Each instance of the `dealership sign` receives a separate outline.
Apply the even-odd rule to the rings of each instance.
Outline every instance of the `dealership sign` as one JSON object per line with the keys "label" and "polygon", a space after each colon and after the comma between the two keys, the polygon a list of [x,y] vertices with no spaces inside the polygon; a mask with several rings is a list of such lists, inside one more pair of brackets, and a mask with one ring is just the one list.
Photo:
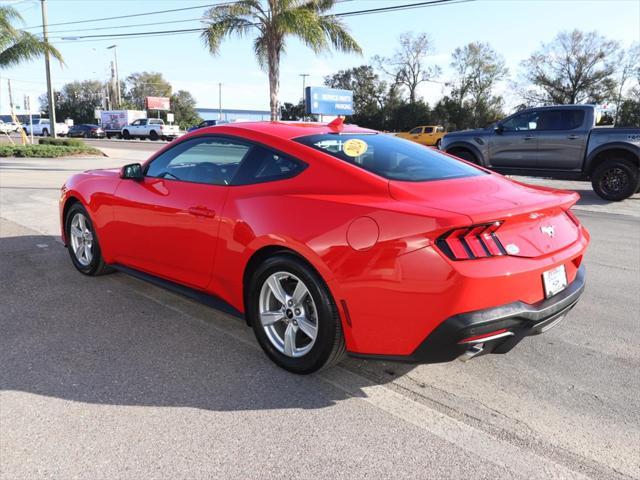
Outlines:
{"label": "dealership sign", "polygon": [[170,99],[167,97],[155,97],[147,96],[146,99],[146,108],[152,110],[170,110]]}
{"label": "dealership sign", "polygon": [[319,87],[307,87],[305,93],[305,105],[307,114],[314,114],[338,116],[339,115],[353,115],[353,92],[348,90],[334,89]]}

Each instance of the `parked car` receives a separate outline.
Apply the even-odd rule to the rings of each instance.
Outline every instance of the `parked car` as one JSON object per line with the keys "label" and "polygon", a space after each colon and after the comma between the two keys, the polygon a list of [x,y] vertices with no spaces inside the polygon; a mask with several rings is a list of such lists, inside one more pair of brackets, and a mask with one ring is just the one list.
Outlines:
{"label": "parked car", "polygon": [[92,124],[78,124],[70,128],[68,134],[69,137],[97,138],[104,138],[106,134],[104,130],[100,126]]}
{"label": "parked car", "polygon": [[121,137],[123,128],[127,125],[130,124],[139,119],[146,119],[147,115],[146,111],[138,110],[105,110],[100,112],[100,119],[101,126],[105,132],[107,138],[117,137]]}
{"label": "parked car", "polygon": [[[33,124],[24,125],[24,129],[26,134],[30,135],[33,130],[33,135],[50,136],[52,133],[51,127],[49,119],[43,118],[39,119],[35,120],[34,119]],[[69,127],[64,123],[57,123],[55,124],[56,134],[60,136],[64,136],[69,132]]]}
{"label": "parked car", "polygon": [[227,121],[219,120],[205,120],[203,121],[197,125],[190,127],[187,131],[187,132],[191,132],[201,128],[205,128],[206,127],[219,125],[228,123]]}
{"label": "parked car", "polygon": [[418,126],[407,132],[400,132],[396,134],[396,136],[427,146],[434,146],[439,149],[441,145],[441,140],[446,132],[444,126]]}
{"label": "parked car", "polygon": [[4,134],[8,134],[13,132],[17,130],[17,126],[12,122],[8,123],[1,120],[0,121],[0,133]]}
{"label": "parked car", "polygon": [[143,164],[133,163],[118,169],[92,170],[72,176],[62,187],[60,213],[62,237],[75,268],[85,275],[98,275],[117,269],[164,286],[246,318],[266,354],[281,367],[297,373],[309,373],[337,362],[346,354],[412,362],[441,362],[509,351],[526,336],[543,332],[558,323],[574,306],[584,290],[585,273],[582,261],[590,236],[570,209],[579,196],[575,193],[525,185],[406,140],[354,126],[343,126],[340,119],[328,124],[262,122],[229,124],[201,129],[167,145]]}
{"label": "parked car", "polygon": [[594,191],[602,198],[613,201],[620,201],[640,191],[640,128],[619,128],[597,127],[601,112],[594,105],[563,105],[527,109],[519,112],[484,129],[447,133],[443,140],[442,149],[451,154],[477,164],[505,174],[525,175],[564,179],[591,181]]}
{"label": "parked car", "polygon": [[139,119],[122,128],[122,137],[126,139],[133,138],[138,138],[142,139],[147,138],[151,140],[156,140],[160,139],[165,140],[171,140],[177,138],[180,134],[179,127],[176,125],[166,125],[162,119]]}

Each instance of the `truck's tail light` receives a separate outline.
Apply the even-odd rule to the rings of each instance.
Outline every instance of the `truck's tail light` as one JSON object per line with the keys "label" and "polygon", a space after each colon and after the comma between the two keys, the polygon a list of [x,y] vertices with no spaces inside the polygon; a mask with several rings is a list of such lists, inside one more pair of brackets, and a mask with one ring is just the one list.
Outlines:
{"label": "truck's tail light", "polygon": [[467,260],[506,255],[506,252],[495,232],[501,224],[501,222],[494,222],[490,224],[481,224],[468,227],[451,230],[440,237],[436,240],[436,244],[451,260]]}

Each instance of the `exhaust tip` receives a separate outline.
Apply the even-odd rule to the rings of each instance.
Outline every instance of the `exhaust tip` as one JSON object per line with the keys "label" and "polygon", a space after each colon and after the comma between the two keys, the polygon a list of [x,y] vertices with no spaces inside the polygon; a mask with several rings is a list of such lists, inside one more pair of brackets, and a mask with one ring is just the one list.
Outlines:
{"label": "exhaust tip", "polygon": [[463,362],[467,362],[480,354],[484,351],[484,343],[475,344],[466,350],[458,359]]}

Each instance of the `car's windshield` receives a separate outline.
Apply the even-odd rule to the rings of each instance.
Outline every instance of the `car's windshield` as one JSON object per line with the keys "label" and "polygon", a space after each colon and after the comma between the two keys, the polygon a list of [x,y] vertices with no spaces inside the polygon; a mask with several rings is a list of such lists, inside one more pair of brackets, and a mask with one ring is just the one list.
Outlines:
{"label": "car's windshield", "polygon": [[296,138],[298,142],[324,152],[334,157],[365,169],[390,180],[409,181],[415,182],[482,175],[486,173],[465,163],[451,158],[433,149],[399,138],[384,134],[320,134]]}

